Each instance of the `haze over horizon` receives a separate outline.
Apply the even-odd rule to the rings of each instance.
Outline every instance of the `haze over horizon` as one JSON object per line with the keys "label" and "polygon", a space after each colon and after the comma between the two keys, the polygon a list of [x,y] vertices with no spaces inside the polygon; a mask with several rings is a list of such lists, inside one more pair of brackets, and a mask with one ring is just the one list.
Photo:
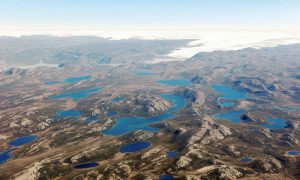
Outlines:
{"label": "haze over horizon", "polygon": [[247,1],[231,0],[225,1],[217,0],[207,1],[199,0],[201,1],[189,0],[185,1],[175,0],[141,0],[125,1],[117,0],[113,1],[101,0],[100,1],[92,0],[83,2],[82,0],[73,1],[69,0],[46,0],[42,1],[32,0],[25,1],[17,0],[11,0],[9,1],[1,1],[0,14],[0,35],[5,35],[14,36],[40,34],[59,35],[97,35],[98,32],[122,31],[126,32],[131,31],[187,31],[236,29],[239,30],[291,30],[300,29],[299,21],[300,17],[300,2],[296,0],[257,0]]}

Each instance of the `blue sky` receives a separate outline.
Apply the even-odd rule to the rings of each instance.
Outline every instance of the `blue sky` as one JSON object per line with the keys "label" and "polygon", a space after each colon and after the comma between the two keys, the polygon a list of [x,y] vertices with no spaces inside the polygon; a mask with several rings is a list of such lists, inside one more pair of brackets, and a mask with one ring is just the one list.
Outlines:
{"label": "blue sky", "polygon": [[0,0],[0,28],[15,29],[13,30],[46,28],[53,27],[58,28],[62,27],[75,28],[84,28],[88,29],[99,28],[107,29],[112,28],[118,29],[135,28],[200,28],[212,26],[261,26],[265,27],[272,26],[285,26],[289,27],[300,26],[300,0]]}

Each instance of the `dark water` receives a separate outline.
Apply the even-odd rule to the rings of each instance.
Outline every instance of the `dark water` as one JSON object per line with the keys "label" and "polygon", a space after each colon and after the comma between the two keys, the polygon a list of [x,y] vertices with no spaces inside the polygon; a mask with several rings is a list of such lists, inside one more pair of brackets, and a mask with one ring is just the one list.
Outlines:
{"label": "dark water", "polygon": [[173,103],[173,106],[166,112],[164,114],[148,118],[140,117],[124,117],[118,118],[116,124],[111,128],[102,132],[107,135],[109,135],[116,136],[139,130],[142,130],[152,132],[159,132],[159,129],[153,128],[148,125],[155,123],[175,117],[175,113],[179,110],[183,108],[185,105],[185,99],[179,96],[168,94],[161,94],[161,97]]}
{"label": "dark water", "polygon": [[10,153],[14,150],[12,148],[11,150],[3,151],[5,152],[0,152],[0,164],[3,164],[8,161],[11,157]]}
{"label": "dark water", "polygon": [[58,99],[67,98],[71,98],[76,100],[77,99],[85,98],[92,94],[96,93],[101,91],[102,89],[101,87],[97,87],[95,88],[89,88],[77,91],[66,93],[62,93],[55,96],[53,96],[53,98]]}
{"label": "dark water", "polygon": [[170,175],[161,175],[159,178],[159,180],[174,180],[174,177]]}
{"label": "dark water", "polygon": [[244,163],[248,163],[252,162],[252,159],[248,157],[245,157],[241,159],[240,162]]}
{"label": "dark water", "polygon": [[117,98],[113,98],[112,101],[113,102],[119,102],[125,99],[124,97],[115,97]]}
{"label": "dark water", "polygon": [[232,111],[220,113],[213,116],[214,118],[222,120],[229,120],[234,123],[240,123],[241,121],[240,116],[246,112],[245,110],[240,110],[238,111]]}
{"label": "dark water", "polygon": [[300,154],[299,153],[298,151],[288,151],[287,154],[292,156],[296,156]]}
{"label": "dark water", "polygon": [[25,136],[17,138],[9,143],[9,145],[14,146],[20,146],[31,142],[37,139],[37,136],[31,135],[29,136]]}
{"label": "dark water", "polygon": [[149,147],[152,144],[149,142],[136,142],[134,143],[128,144],[121,146],[120,151],[121,153],[125,153],[136,152],[143,150]]}
{"label": "dark water", "polygon": [[171,151],[167,152],[167,158],[173,158],[177,156],[178,154],[179,153],[174,151]]}
{"label": "dark water", "polygon": [[95,162],[93,162],[89,163],[79,164],[74,167],[77,169],[81,169],[95,167],[99,165],[99,164]]}
{"label": "dark water", "polygon": [[262,124],[261,126],[269,129],[272,130],[278,129],[282,129],[286,127],[287,125],[285,120],[280,118],[270,118],[269,117],[268,122],[267,124]]}
{"label": "dark water", "polygon": [[61,119],[63,119],[68,117],[72,117],[79,118],[81,114],[80,113],[79,111],[74,109],[69,109],[71,110],[66,110],[57,112],[56,118]]}
{"label": "dark water", "polygon": [[177,86],[187,86],[191,84],[192,83],[188,80],[182,79],[172,79],[168,80],[159,80],[158,83],[166,85]]}
{"label": "dark water", "polygon": [[64,81],[62,82],[67,83],[76,83],[80,81],[87,80],[88,80],[93,76],[81,76],[79,77],[73,77],[64,79]]}

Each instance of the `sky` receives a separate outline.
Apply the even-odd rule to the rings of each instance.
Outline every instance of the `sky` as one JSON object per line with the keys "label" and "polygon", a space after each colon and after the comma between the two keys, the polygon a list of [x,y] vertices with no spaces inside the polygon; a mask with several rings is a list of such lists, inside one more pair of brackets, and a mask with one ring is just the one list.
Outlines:
{"label": "sky", "polygon": [[269,29],[280,28],[284,28],[288,29],[300,27],[300,0],[0,0],[0,34],[16,32],[22,33],[28,31],[36,32],[51,31],[73,31],[71,30],[86,31],[115,29],[119,30],[132,29],[190,29],[227,28],[265,28]]}

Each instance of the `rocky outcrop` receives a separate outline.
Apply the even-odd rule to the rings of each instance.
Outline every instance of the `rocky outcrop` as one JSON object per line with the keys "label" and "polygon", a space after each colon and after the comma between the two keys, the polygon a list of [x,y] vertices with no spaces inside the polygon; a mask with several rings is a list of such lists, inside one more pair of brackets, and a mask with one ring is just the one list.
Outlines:
{"label": "rocky outcrop", "polygon": [[257,77],[240,77],[232,83],[234,87],[245,89],[249,92],[257,96],[266,98],[270,98],[274,97],[274,92],[278,89],[278,85],[271,84],[267,84],[267,83],[264,79]]}
{"label": "rocky outcrop", "polygon": [[192,162],[192,159],[190,157],[186,156],[181,156],[179,160],[178,160],[176,164],[177,166],[177,168],[181,168],[186,167]]}
{"label": "rocky outcrop", "polygon": [[148,151],[143,154],[142,153],[141,159],[146,159],[154,155],[160,154],[158,153],[162,151],[162,148],[160,147],[154,147],[156,148],[152,148],[152,149]]}
{"label": "rocky outcrop", "polygon": [[294,145],[299,147],[300,145],[298,139],[294,136],[296,135],[290,134],[283,134],[280,139],[291,144],[292,144],[292,147]]}
{"label": "rocky outcrop", "polygon": [[195,104],[200,105],[202,105],[205,101],[205,97],[204,93],[196,88],[189,88],[187,89],[186,89],[182,92],[180,92],[179,96],[185,97],[185,99],[189,100]]}
{"label": "rocky outcrop", "polygon": [[45,122],[42,122],[37,125],[38,130],[43,130],[49,126],[49,124]]}
{"label": "rocky outcrop", "polygon": [[189,145],[191,145],[195,143],[206,144],[208,144],[213,141],[218,140],[224,139],[224,137],[231,134],[231,133],[230,129],[225,126],[216,124],[209,119],[209,117],[205,117],[203,118],[209,121],[204,121],[201,126],[198,130],[197,133],[190,137],[189,141]]}
{"label": "rocky outcrop", "polygon": [[44,167],[43,166],[44,164],[50,162],[50,160],[46,159],[39,162],[36,162],[29,166],[29,168],[15,175],[13,179],[18,180],[35,180],[39,179],[40,175],[41,177],[41,172],[40,174],[39,170]]}
{"label": "rocky outcrop", "polygon": [[1,135],[0,133],[0,141],[3,140],[4,140],[10,137],[6,135]]}
{"label": "rocky outcrop", "polygon": [[125,175],[125,177],[129,177],[131,173],[131,167],[125,163],[122,163],[122,162],[118,164],[115,170],[115,172],[116,174],[124,177]]}
{"label": "rocky outcrop", "polygon": [[161,97],[144,95],[140,95],[138,96],[132,97],[125,100],[121,102],[116,105],[118,110],[126,113],[133,114],[144,114],[151,115],[151,116],[160,114],[166,111],[172,106],[171,102],[170,102],[166,100]]}
{"label": "rocky outcrop", "polygon": [[133,140],[133,142],[136,141],[144,141],[149,139],[153,137],[154,135],[154,133],[140,130],[135,132],[134,132],[130,138],[132,142]]}
{"label": "rocky outcrop", "polygon": [[20,124],[23,126],[28,126],[33,123],[32,122],[30,119],[27,118],[24,118],[21,122]]}
{"label": "rocky outcrop", "polygon": [[298,121],[288,121],[287,124],[287,128],[296,129],[300,128],[299,127],[300,122]]}
{"label": "rocky outcrop", "polygon": [[274,158],[271,158],[267,159],[257,160],[252,163],[252,168],[256,169],[258,172],[269,173],[273,173],[278,172],[281,168],[282,170],[282,165],[280,161]]}
{"label": "rocky outcrop", "polygon": [[96,148],[93,148],[87,151],[85,151],[72,157],[71,158],[70,160],[72,164],[76,164],[76,163],[80,162],[81,159],[86,159],[90,156],[92,156],[93,152]]}
{"label": "rocky outcrop", "polygon": [[237,100],[237,104],[236,102],[234,108],[237,110],[245,109],[251,106],[252,104],[253,106],[253,103],[246,100],[239,100],[238,102]]}
{"label": "rocky outcrop", "polygon": [[223,151],[227,154],[231,156],[232,156],[236,157],[241,155],[241,152],[236,149],[238,148],[234,145],[224,145],[222,148]]}
{"label": "rocky outcrop", "polygon": [[197,75],[193,77],[192,76],[191,81],[192,83],[197,84],[207,85],[208,83],[206,79],[205,78],[198,75]]}
{"label": "rocky outcrop", "polygon": [[212,165],[210,166],[206,166],[195,171],[194,174],[190,175],[186,175],[185,178],[187,180],[193,180],[212,179],[233,180],[237,179],[243,176],[243,174],[239,171],[238,171],[236,167],[232,166],[222,165]]}
{"label": "rocky outcrop", "polygon": [[[227,136],[232,134],[231,130],[225,126],[215,123],[209,116],[205,116],[200,120],[202,123],[198,131],[191,136],[188,141],[186,154],[182,155],[176,163],[176,169],[183,169],[188,170],[192,173],[187,173],[186,179],[200,179],[204,178],[209,179],[235,179],[244,175],[234,167],[229,165],[224,164],[219,158],[218,155],[213,154],[209,152],[206,146],[213,142],[224,139]],[[234,155],[238,155],[240,153],[235,151],[235,147],[229,145],[228,149],[231,150]]]}
{"label": "rocky outcrop", "polygon": [[114,166],[108,167],[104,170],[105,176],[100,176],[102,177],[98,179],[105,180],[119,180],[128,179],[131,174],[132,170],[130,166],[126,163],[125,162],[121,162]]}

